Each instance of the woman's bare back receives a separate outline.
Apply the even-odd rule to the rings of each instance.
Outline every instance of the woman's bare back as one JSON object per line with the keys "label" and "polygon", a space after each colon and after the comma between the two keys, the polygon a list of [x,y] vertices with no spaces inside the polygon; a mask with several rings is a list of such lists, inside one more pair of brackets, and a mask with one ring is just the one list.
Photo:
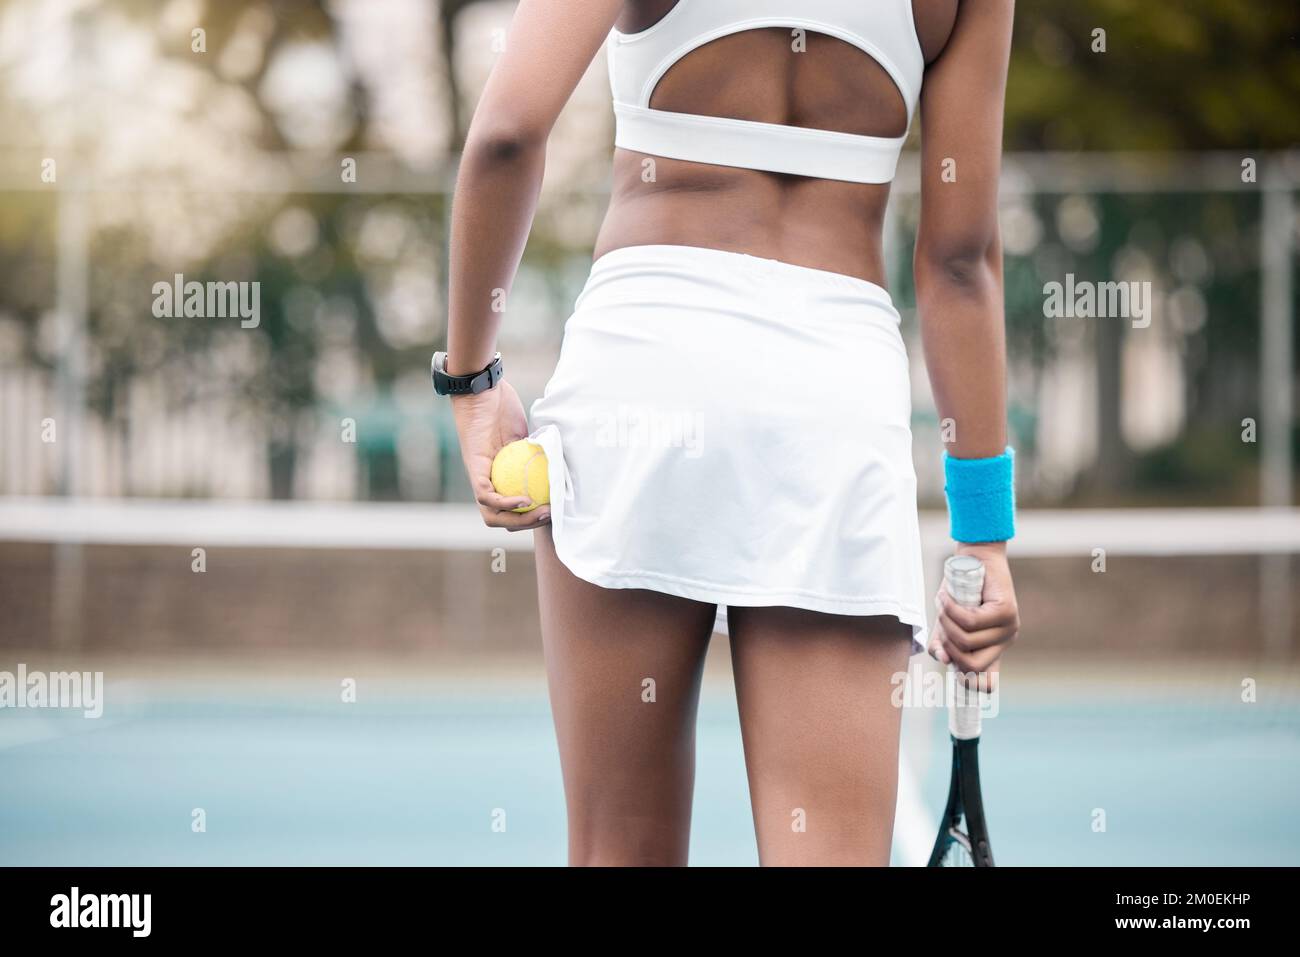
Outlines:
{"label": "woman's bare back", "polygon": [[[881,238],[889,184],[860,184],[651,157],[621,149],[615,150],[612,201],[596,242],[596,256],[624,246],[659,244],[702,246],[754,255],[855,276],[885,285]],[[764,28],[722,37],[694,50],[672,66],[656,86],[650,102],[651,108],[882,137],[897,137],[907,129],[908,116],[903,98],[887,72],[864,52],[837,38],[815,33],[799,34],[784,28]],[[914,18],[927,63],[939,55],[953,30],[959,0],[913,0]],[[675,6],[674,0],[628,0],[617,25],[623,33],[637,33],[655,24]]]}

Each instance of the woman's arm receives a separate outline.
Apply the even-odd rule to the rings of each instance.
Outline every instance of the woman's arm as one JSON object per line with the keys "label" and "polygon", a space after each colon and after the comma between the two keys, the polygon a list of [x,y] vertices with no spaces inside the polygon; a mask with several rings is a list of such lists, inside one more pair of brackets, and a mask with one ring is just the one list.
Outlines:
{"label": "woman's arm", "polygon": [[962,459],[1000,455],[1006,445],[1004,316],[1001,249],[997,215],[1004,100],[1012,23],[1013,0],[962,0],[948,46],[925,74],[921,100],[921,214],[915,251],[914,274],[926,362],[939,415],[956,423],[955,437],[947,452]]}
{"label": "woman's arm", "polygon": [[[452,211],[447,372],[458,376],[485,369],[493,356],[500,318],[530,230],[543,177],[546,143],[555,121],[611,29],[622,6],[622,0],[521,0],[516,10],[503,53],[492,71],[471,123],[457,179]],[[485,523],[520,531],[549,522],[548,506],[519,515],[511,510],[530,503],[527,498],[497,495],[490,481],[491,462],[500,447],[527,434],[527,420],[520,400],[508,380],[478,395],[462,395],[451,398],[463,460]]]}
{"label": "woman's arm", "polygon": [[[1004,100],[1013,20],[1013,0],[961,0],[951,39],[925,75],[921,101],[922,145],[922,202],[914,265],[917,299],[926,361],[939,416],[955,423],[947,454],[958,459],[992,458],[1006,449],[1006,388],[1002,260],[997,214]],[[987,565],[983,606],[973,610],[959,607],[940,591],[941,611],[930,648],[941,661],[951,661],[967,672],[996,671],[996,659],[1018,630],[1018,615],[1003,542],[958,545],[958,552],[977,555]]]}
{"label": "woman's arm", "polygon": [[457,179],[452,209],[447,372],[466,375],[484,368],[492,358],[500,316],[501,296],[508,295],[530,230],[543,177],[546,143],[555,121],[611,29],[621,9],[623,0],[520,0],[510,28],[505,49],[491,73],[469,128]]}

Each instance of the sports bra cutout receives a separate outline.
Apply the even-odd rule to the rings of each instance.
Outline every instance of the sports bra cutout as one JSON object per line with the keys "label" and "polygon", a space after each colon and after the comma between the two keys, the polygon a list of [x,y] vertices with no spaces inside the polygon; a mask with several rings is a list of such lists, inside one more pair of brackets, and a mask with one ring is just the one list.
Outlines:
{"label": "sports bra cutout", "polygon": [[661,78],[688,53],[724,36],[770,27],[801,29],[842,40],[866,54],[888,74],[902,98],[909,124],[918,99],[925,64],[913,17],[911,0],[677,0],[676,5],[646,29],[629,35],[613,29],[606,44],[616,123],[615,145],[628,150],[666,158],[857,183],[886,183],[892,181],[906,133],[897,137],[883,137],[650,108],[650,99]]}

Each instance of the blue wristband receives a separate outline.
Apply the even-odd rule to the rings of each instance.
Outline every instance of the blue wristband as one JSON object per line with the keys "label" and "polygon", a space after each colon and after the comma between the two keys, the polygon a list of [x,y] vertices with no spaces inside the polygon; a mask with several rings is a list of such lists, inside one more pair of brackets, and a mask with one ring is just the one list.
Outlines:
{"label": "blue wristband", "polygon": [[951,536],[955,541],[966,543],[996,542],[1011,539],[1015,533],[1014,464],[1014,449],[1009,446],[1001,456],[977,459],[958,459],[944,455],[945,489],[949,512]]}

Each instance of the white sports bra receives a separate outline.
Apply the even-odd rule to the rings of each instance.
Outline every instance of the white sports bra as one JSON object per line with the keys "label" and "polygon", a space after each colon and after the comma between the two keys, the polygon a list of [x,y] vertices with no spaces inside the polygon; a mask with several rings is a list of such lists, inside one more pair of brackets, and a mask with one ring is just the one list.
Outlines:
{"label": "white sports bra", "polygon": [[671,66],[694,49],[723,36],[766,27],[800,28],[844,40],[873,58],[894,81],[905,102],[909,124],[918,98],[925,64],[914,23],[911,0],[681,0],[655,24],[635,35],[612,31],[606,44],[616,121],[616,147],[673,159],[860,183],[884,183],[892,181],[905,136],[881,137],[652,109],[648,105],[656,85]]}

